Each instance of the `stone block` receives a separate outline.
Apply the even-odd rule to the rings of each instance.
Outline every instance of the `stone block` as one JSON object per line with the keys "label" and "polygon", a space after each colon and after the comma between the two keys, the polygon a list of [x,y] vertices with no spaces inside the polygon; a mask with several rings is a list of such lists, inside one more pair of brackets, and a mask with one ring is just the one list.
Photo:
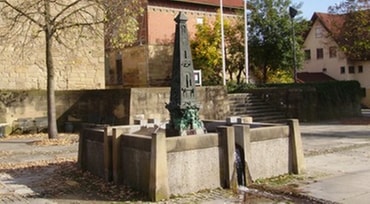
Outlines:
{"label": "stone block", "polygon": [[234,123],[239,123],[240,119],[240,117],[238,116],[229,116],[231,117],[227,117],[226,120],[227,125],[236,124]]}

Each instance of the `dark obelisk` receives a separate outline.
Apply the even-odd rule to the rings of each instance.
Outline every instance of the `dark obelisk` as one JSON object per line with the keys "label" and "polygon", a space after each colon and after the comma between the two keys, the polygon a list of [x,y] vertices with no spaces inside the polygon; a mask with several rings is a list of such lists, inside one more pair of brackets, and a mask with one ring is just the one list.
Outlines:
{"label": "dark obelisk", "polygon": [[166,128],[166,132],[167,136],[178,136],[198,134],[203,134],[204,130],[203,125],[198,115],[199,107],[196,103],[195,88],[192,57],[191,52],[187,28],[186,24],[187,18],[181,11],[175,19],[176,25],[175,40],[174,44],[173,61],[172,75],[171,88],[170,103],[165,106],[170,111],[170,121]]}

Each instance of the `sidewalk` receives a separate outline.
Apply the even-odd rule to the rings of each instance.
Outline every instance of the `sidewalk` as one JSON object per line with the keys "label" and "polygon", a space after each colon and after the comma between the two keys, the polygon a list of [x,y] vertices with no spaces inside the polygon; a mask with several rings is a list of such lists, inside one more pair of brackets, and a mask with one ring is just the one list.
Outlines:
{"label": "sidewalk", "polygon": [[312,178],[305,184],[300,187],[308,195],[322,199],[340,203],[349,203],[364,204],[370,202],[370,182],[368,182],[370,177],[370,125],[347,125],[336,123],[328,124],[301,124],[301,130],[304,152],[305,150],[306,172],[307,176]]}

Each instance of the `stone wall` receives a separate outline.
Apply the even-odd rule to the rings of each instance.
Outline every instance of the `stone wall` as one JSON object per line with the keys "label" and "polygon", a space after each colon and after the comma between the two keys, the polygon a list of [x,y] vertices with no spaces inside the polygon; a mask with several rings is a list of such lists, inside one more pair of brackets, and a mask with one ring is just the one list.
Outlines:
{"label": "stone wall", "polygon": [[150,69],[148,70],[149,72],[149,82],[150,86],[170,86],[171,80],[172,71],[173,53],[173,48],[172,44],[170,45],[150,45],[149,48],[149,59],[148,61]]}
{"label": "stone wall", "polygon": [[[170,88],[131,88],[130,115],[130,124],[134,124],[133,123],[135,119],[144,119],[155,118],[161,121],[169,120],[169,112],[165,107],[166,103],[169,103],[170,97]],[[227,90],[223,87],[196,87],[196,97],[200,107],[199,115],[201,119],[214,119],[218,120],[223,119],[227,117],[229,113],[229,106],[227,98]]]}
{"label": "stone wall", "polygon": [[[230,160],[234,155],[233,150],[226,147],[232,146],[233,139],[229,140],[227,135],[220,135],[213,133],[200,136],[196,135],[184,137],[164,137],[164,130],[159,130],[157,133],[152,135],[144,130],[147,134],[144,135],[137,132],[137,126],[115,126],[107,128],[113,128],[112,145],[113,181],[118,184],[124,184],[144,193],[153,201],[157,201],[169,198],[170,195],[176,195],[194,192],[204,189],[213,189],[223,187],[230,188],[229,178],[231,178],[230,164]],[[82,156],[85,150],[79,151]],[[82,135],[85,139],[89,135]],[[97,156],[91,155],[92,159]],[[110,154],[108,151],[104,154]],[[222,137],[226,139],[219,139]]]}
{"label": "stone wall", "polygon": [[[222,159],[223,154],[221,152],[219,147],[215,146],[213,147],[202,148],[183,151],[176,150],[178,151],[174,152],[169,152],[167,156],[168,158],[168,167],[169,187],[171,194],[184,194],[194,192],[200,189],[215,189],[221,187],[220,174],[220,170],[223,166],[220,162],[223,158]],[[177,138],[180,139],[186,139],[184,138]]]}
{"label": "stone wall", "polygon": [[[108,68],[106,80],[109,87],[119,86],[128,87],[158,87],[169,86],[170,82],[172,67],[172,62],[173,46],[153,45],[143,45],[124,49],[119,52],[113,52],[109,54],[108,61]],[[122,63],[122,71],[119,72],[118,63]],[[119,82],[118,78],[122,78],[122,82]]]}
{"label": "stone wall", "polygon": [[[12,124],[18,119],[27,119],[31,120],[35,118],[47,117],[47,106],[46,91],[40,91],[36,90],[28,91],[6,91],[2,90],[4,91],[0,91],[0,112],[2,113],[0,116],[0,121],[8,124],[7,133],[8,134],[12,132]],[[78,101],[84,92],[78,91],[56,91],[56,112],[58,121],[60,128],[62,124],[61,120]]]}
{"label": "stone wall", "polygon": [[[128,185],[146,194],[153,201],[167,199],[172,195],[184,194],[206,189],[225,188],[231,188],[236,181],[233,175],[236,171],[235,164],[235,153],[238,145],[242,150],[240,156],[242,160],[241,164],[245,163],[248,167],[241,171],[238,171],[238,175],[243,174],[247,177],[249,182],[262,178],[272,177],[291,173],[300,174],[304,169],[304,161],[301,137],[297,120],[288,120],[281,124],[244,123],[242,119],[237,123],[232,123],[225,121],[214,121],[216,128],[216,132],[199,135],[194,135],[170,137],[166,137],[164,129],[155,129],[137,125],[105,127],[104,140],[100,131],[94,128],[82,131],[79,153],[79,165],[99,176],[104,169],[113,172],[104,174],[111,175],[115,183]],[[100,141],[104,141],[104,145],[89,147],[99,149],[88,154],[88,140],[96,135],[100,133]],[[88,161],[93,163],[94,158],[101,164],[100,170],[96,170],[94,165],[83,165]],[[100,159],[104,157],[104,163]],[[103,150],[104,156],[100,155]],[[111,131],[111,135],[106,134]],[[111,180],[106,176],[105,179]],[[208,121],[208,124],[214,122]],[[111,144],[111,148],[107,148]]]}
{"label": "stone wall", "polygon": [[[116,124],[128,124],[129,91],[129,89],[123,89],[119,90],[94,90],[72,91],[56,91],[56,110],[58,129],[61,133],[66,130],[65,124],[68,120],[73,126],[74,131],[77,131],[81,123]],[[34,91],[0,91],[0,110],[1,114],[0,119],[0,123],[7,123],[9,127],[6,134],[12,133],[12,125],[16,119],[27,119],[31,120],[37,117],[47,117],[47,108],[46,91]]]}
{"label": "stone wall", "polygon": [[[146,119],[153,118],[161,121],[165,121],[169,119],[169,113],[165,106],[169,102],[170,96],[170,88],[127,88],[123,89],[93,90],[69,91],[56,91],[56,109],[58,128],[61,132],[66,130],[66,122],[73,126],[71,131],[77,131],[81,123],[90,123],[116,125],[123,125],[134,124],[134,119]],[[10,127],[15,120],[25,118],[32,119],[38,117],[47,117],[47,107],[46,92],[34,90],[32,91],[0,91],[0,123],[7,123]],[[200,108],[200,114],[201,119],[221,119],[227,117],[229,109],[226,91],[224,87],[197,87],[196,92]],[[10,129],[7,134],[11,133]]]}
{"label": "stone wall", "polygon": [[[95,33],[86,31],[82,37],[76,37],[80,34],[75,30],[68,32],[64,31],[60,36],[65,44],[63,46],[54,40],[52,53],[54,62],[55,74],[56,90],[101,89],[105,87],[104,70],[104,39]],[[40,28],[30,26],[29,37],[25,31],[20,34],[3,37],[2,35],[0,46],[1,53],[0,58],[0,89],[13,90],[28,90],[33,89],[42,90],[46,90],[47,73],[45,59],[45,37],[40,33],[38,37],[33,36]],[[1,35],[6,32],[5,25],[0,17],[0,23],[2,26],[0,30]],[[96,30],[103,30],[102,26],[95,26]]]}
{"label": "stone wall", "polygon": [[80,167],[84,170],[88,170],[95,175],[104,178],[105,176],[105,169],[100,167],[104,167],[105,163],[104,158],[105,160],[104,149],[104,129],[100,128],[93,128],[89,129],[84,127],[83,131],[85,131],[80,134],[87,137],[80,137],[79,145],[79,149],[78,162]]}
{"label": "stone wall", "polygon": [[365,95],[366,95],[361,102],[361,103],[367,107],[370,107],[370,89],[366,89],[365,91]]}
{"label": "stone wall", "polygon": [[[289,130],[288,126],[279,126],[275,127],[253,128],[250,130],[251,136],[251,143],[250,156],[252,159],[250,160],[249,167],[252,179],[255,180],[259,178],[268,178],[277,176],[285,174],[291,170],[291,164],[289,142]],[[279,155],[278,157],[275,155]]]}

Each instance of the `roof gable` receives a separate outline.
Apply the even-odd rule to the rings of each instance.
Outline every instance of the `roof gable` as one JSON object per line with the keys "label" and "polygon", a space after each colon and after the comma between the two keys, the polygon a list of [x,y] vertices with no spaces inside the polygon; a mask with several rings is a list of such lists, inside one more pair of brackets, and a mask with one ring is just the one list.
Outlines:
{"label": "roof gable", "polygon": [[346,16],[345,14],[329,14],[325,13],[315,12],[312,17],[310,21],[314,22],[317,20],[321,23],[328,32],[336,39],[338,38],[341,33],[341,29],[339,28],[342,28],[345,22]]}
{"label": "roof gable", "polygon": [[[362,10],[344,14],[331,14],[316,12],[313,15],[311,19],[312,22],[321,24],[327,32],[329,34],[323,37],[329,38],[331,37],[337,44],[345,50],[345,54],[348,59],[357,61],[360,60],[366,60],[370,59],[370,51],[368,48],[370,33],[370,21],[368,20],[370,17],[370,10]],[[307,39],[308,32],[306,36]]]}

